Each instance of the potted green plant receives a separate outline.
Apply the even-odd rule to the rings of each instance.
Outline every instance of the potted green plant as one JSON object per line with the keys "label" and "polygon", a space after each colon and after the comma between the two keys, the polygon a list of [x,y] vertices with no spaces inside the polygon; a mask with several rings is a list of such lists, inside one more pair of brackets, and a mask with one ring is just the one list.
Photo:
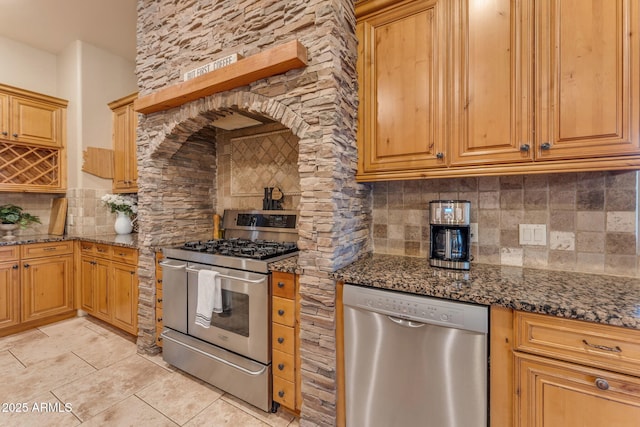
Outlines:
{"label": "potted green plant", "polygon": [[18,228],[24,229],[32,223],[42,223],[38,217],[23,211],[21,207],[11,204],[0,205],[0,230],[4,230],[5,234],[3,237],[4,240],[13,240],[15,237],[12,232]]}

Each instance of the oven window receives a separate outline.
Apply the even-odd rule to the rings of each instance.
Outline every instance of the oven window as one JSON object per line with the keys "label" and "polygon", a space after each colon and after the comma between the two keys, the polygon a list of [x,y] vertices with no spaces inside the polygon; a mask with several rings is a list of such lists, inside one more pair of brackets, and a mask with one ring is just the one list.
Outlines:
{"label": "oven window", "polygon": [[241,336],[249,337],[249,295],[226,290],[222,289],[222,301],[223,313],[213,313],[211,325]]}

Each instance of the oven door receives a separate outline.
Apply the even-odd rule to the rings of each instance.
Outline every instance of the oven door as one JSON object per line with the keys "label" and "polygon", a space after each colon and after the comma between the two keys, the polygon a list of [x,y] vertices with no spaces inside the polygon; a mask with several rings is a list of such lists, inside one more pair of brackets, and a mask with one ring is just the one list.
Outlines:
{"label": "oven door", "polygon": [[[187,267],[188,279],[188,333],[193,336],[205,341],[262,363],[267,364],[271,362],[270,341],[270,313],[269,284],[268,275],[215,267],[208,265],[189,263]],[[198,272],[203,269],[213,270],[219,273],[221,284],[223,313],[212,313],[210,328],[205,328],[195,323],[198,293]]]}

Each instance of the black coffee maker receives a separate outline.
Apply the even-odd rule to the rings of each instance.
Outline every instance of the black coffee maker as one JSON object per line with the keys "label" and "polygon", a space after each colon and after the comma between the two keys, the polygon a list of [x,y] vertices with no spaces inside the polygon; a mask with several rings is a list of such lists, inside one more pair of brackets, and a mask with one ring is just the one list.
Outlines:
{"label": "black coffee maker", "polygon": [[463,200],[436,200],[430,202],[430,266],[462,270],[470,270],[470,202]]}

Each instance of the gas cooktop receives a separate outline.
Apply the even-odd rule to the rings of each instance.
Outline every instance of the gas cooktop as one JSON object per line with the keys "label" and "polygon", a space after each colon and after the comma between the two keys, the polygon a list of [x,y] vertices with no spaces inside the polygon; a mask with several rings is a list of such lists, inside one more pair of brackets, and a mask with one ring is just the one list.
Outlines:
{"label": "gas cooktop", "polygon": [[267,240],[253,240],[237,238],[230,239],[220,239],[204,241],[193,241],[184,243],[180,248],[190,251],[202,252],[212,254],[264,260],[282,255],[299,251],[295,242],[279,242]]}

